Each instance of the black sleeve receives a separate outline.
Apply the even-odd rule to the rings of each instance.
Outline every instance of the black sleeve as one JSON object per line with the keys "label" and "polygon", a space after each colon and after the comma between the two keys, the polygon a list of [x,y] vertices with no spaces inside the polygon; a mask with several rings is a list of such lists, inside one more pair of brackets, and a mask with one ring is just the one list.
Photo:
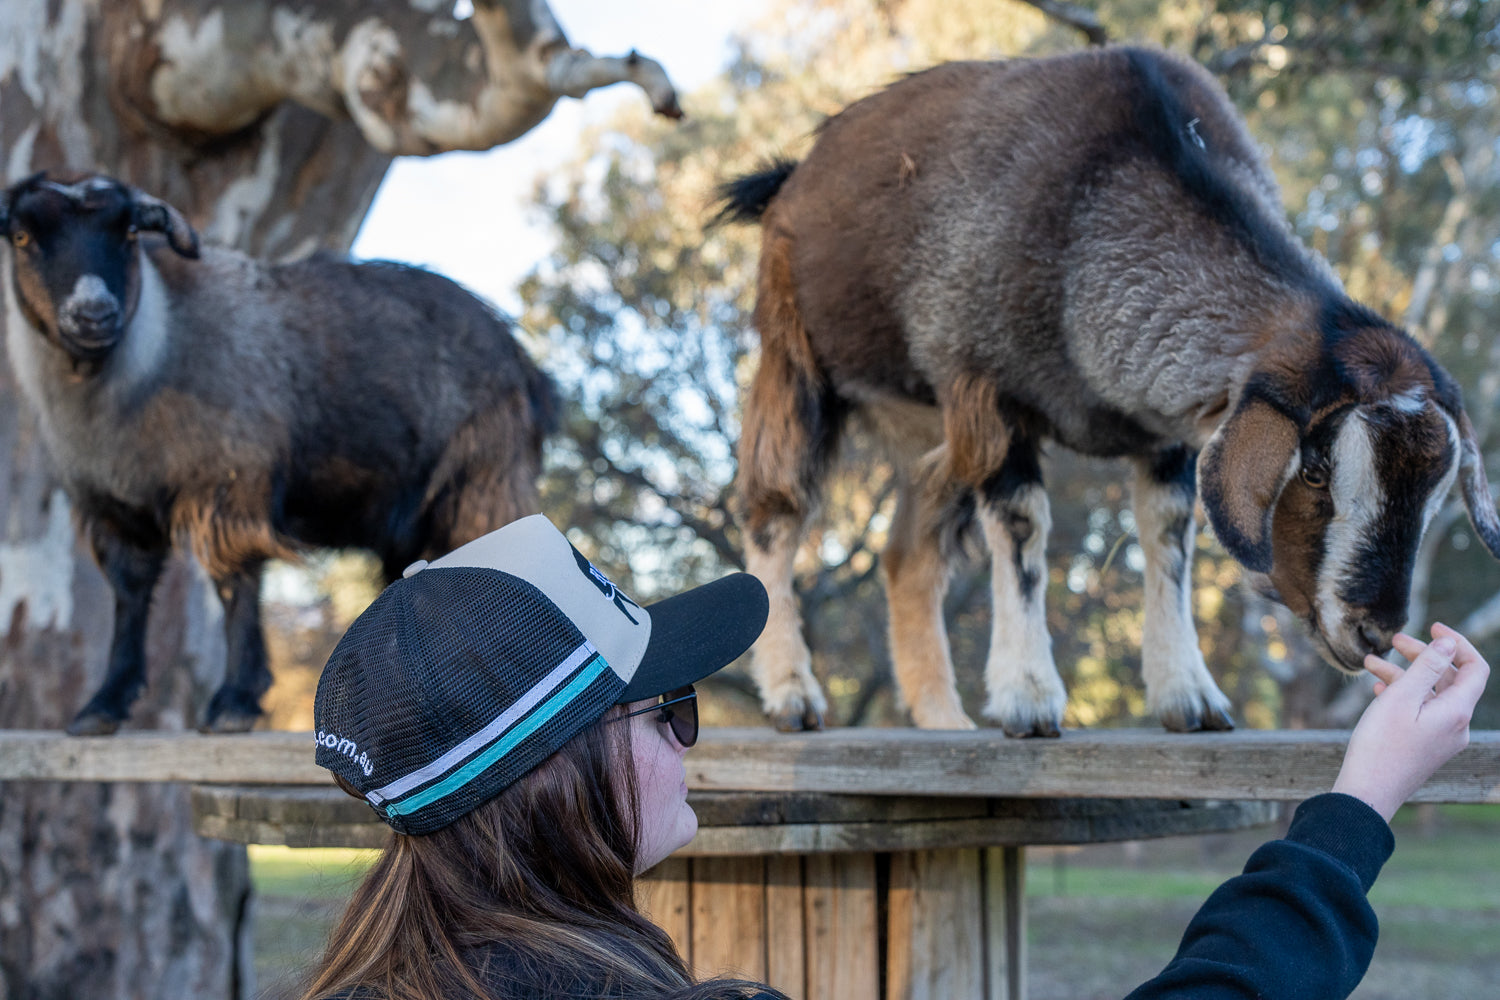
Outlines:
{"label": "black sleeve", "polygon": [[1219,886],[1190,922],[1175,957],[1162,973],[1128,995],[1130,1000],[1343,1000],[1353,991],[1368,968],[1378,935],[1378,922],[1365,896],[1394,847],[1392,831],[1376,811],[1352,796],[1328,793],[1311,798],[1298,807],[1285,838],[1265,844],[1251,856],[1242,874]]}

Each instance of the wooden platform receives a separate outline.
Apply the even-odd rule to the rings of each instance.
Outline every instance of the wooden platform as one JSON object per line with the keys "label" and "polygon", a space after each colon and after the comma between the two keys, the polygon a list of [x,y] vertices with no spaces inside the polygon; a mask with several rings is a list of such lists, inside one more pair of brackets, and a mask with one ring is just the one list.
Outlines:
{"label": "wooden platform", "polygon": [[[699,976],[729,973],[774,985],[795,998],[852,997],[888,1000],[1022,1000],[1026,989],[1025,845],[1094,843],[1241,829],[1273,822],[1280,808],[1273,802],[1092,799],[993,799],[746,792],[695,792],[689,796],[701,825],[693,842],[638,881],[642,909],[671,935],[680,953]],[[368,806],[332,786],[200,785],[192,789],[195,827],[201,834],[244,842],[313,846],[381,847],[390,833]]]}
{"label": "wooden platform", "polygon": [[[954,732],[859,728],[786,735],[762,729],[707,729],[686,759],[690,789],[1013,798],[1241,799],[1295,801],[1329,788],[1337,774],[1348,734],[1343,731],[1236,731],[1228,733],[1169,734],[1158,730],[1068,731],[1054,740],[1008,740],[997,730]],[[112,737],[77,738],[50,731],[0,731],[0,780],[157,781],[240,784],[322,784],[328,777],[314,762],[311,733],[261,732],[223,737],[188,733],[123,733]],[[1412,798],[1418,802],[1500,803],[1500,731],[1481,731]]]}
{"label": "wooden platform", "polygon": [[[772,983],[799,1000],[830,996],[901,1000],[1023,1000],[1026,994],[1025,845],[1089,843],[1236,829],[1271,822],[1279,801],[1296,801],[1332,787],[1345,750],[1346,732],[1245,731],[1180,735],[1153,730],[1068,731],[1054,740],[1007,740],[999,731],[949,732],[865,728],[790,735],[759,729],[707,729],[686,761],[689,789],[702,826],[694,843],[642,880],[642,907],[667,930],[698,975],[731,972]],[[256,844],[379,846],[387,832],[366,804],[340,793],[314,761],[312,733],[263,732],[232,736],[147,732],[78,739],[54,732],[0,731],[0,780],[192,782],[196,827],[206,835]],[[1500,803],[1500,732],[1482,732],[1413,797],[1416,802]]]}

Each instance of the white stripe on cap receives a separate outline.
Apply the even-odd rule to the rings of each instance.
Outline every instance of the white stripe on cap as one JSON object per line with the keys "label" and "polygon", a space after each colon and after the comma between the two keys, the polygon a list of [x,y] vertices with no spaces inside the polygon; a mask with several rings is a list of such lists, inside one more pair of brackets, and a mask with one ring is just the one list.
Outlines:
{"label": "white stripe on cap", "polygon": [[534,686],[489,724],[429,764],[380,788],[366,793],[366,799],[377,806],[437,778],[458,766],[483,747],[492,742],[558,688],[597,651],[591,643],[585,642]]}

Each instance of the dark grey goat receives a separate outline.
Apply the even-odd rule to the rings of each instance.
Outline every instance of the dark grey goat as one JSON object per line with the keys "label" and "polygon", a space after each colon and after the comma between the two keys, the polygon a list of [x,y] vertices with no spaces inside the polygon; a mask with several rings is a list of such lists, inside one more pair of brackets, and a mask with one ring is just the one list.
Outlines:
{"label": "dark grey goat", "polygon": [[177,209],[108,177],[35,175],[3,192],[0,222],[13,262],[5,281],[7,346],[18,384],[39,418],[41,433],[117,604],[106,679],[68,728],[79,735],[114,732],[145,681],[144,636],[151,593],[173,541],[191,550],[211,576],[224,603],[228,662],[224,681],[208,705],[202,726],[217,731],[247,730],[260,714],[259,698],[270,684],[258,608],[261,569],[268,558],[294,556],[307,545],[369,548],[391,579],[413,560],[435,556],[519,516],[536,512],[542,440],[555,425],[556,393],[492,309],[446,278],[403,265],[320,259],[272,267],[229,250],[198,246],[198,237]]}
{"label": "dark grey goat", "polygon": [[1043,607],[1049,510],[1038,458],[1043,441],[1134,463],[1134,511],[1146,560],[1142,657],[1148,706],[1170,730],[1230,728],[1229,705],[1204,666],[1189,610],[1195,485],[1217,537],[1258,586],[1302,617],[1330,664],[1357,672],[1366,653],[1385,651],[1404,620],[1418,542],[1456,477],[1483,544],[1500,555],[1500,531],[1478,447],[1455,382],[1410,337],[1347,298],[1329,267],[1291,234],[1273,176],[1222,88],[1198,65],[1161,52],[1120,48],[1033,61],[947,64],[907,78],[830,118],[808,157],[728,184],[726,215],[763,224],[756,315],[763,355],[748,398],[739,453],[749,567],[768,587],[772,612],[751,664],[767,711],[785,728],[819,726],[825,701],[811,673],[792,586],[792,560],[846,415],[860,410],[887,442],[900,473],[898,502],[883,559],[895,677],[918,726],[972,727],[957,698],[941,612],[952,533],[976,516],[991,554],[994,608],[985,712],[1013,735],[1057,735],[1067,699],[1053,662]]}

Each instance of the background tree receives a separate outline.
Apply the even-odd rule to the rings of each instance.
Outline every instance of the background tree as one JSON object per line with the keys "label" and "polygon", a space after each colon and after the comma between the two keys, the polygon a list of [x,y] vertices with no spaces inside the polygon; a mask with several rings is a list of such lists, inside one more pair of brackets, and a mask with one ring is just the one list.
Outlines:
{"label": "background tree", "polygon": [[[540,185],[536,198],[555,224],[560,248],[523,286],[527,324],[547,344],[545,362],[580,403],[552,453],[547,502],[601,541],[592,556],[643,591],[670,591],[740,563],[731,484],[740,392],[754,368],[757,341],[749,326],[758,231],[751,227],[711,227],[716,185],[777,155],[804,155],[818,121],[905,73],[948,59],[1048,54],[1107,38],[1154,43],[1187,52],[1217,71],[1272,157],[1298,235],[1329,257],[1352,295],[1407,326],[1460,380],[1488,453],[1500,380],[1500,177],[1493,137],[1500,132],[1500,6],[1493,2],[1271,4],[1128,0],[1091,4],[911,0],[782,0],[750,34],[724,77],[695,98],[689,126],[668,132],[631,113],[587,140],[575,168]],[[1070,688],[1069,724],[1146,723],[1138,664],[1141,554],[1133,540],[1122,466],[1078,458],[1058,449],[1046,461],[1054,519],[1048,605],[1058,663]],[[818,675],[826,681],[835,723],[899,723],[884,646],[885,614],[876,565],[892,501],[888,470],[856,431],[799,568],[799,586]],[[1204,532],[1198,545],[1196,608],[1205,655],[1245,725],[1321,726],[1350,724],[1370,693],[1324,666],[1288,615],[1238,588],[1239,570]],[[1455,499],[1428,533],[1413,593],[1413,620],[1459,623],[1500,653],[1500,570],[1473,538]],[[947,606],[961,695],[976,719],[987,631],[987,575],[977,562],[954,580]],[[747,680],[725,679],[742,693],[725,716],[748,722],[759,715]],[[1493,692],[1477,718],[1481,725],[1500,725],[1500,692]]]}
{"label": "background tree", "polygon": [[[642,86],[659,114],[678,115],[674,91],[658,64],[637,54],[603,58],[572,48],[544,3],[533,0],[474,0],[471,18],[455,20],[450,3],[346,3],[324,0],[10,0],[0,7],[0,151],[7,185],[39,169],[100,169],[163,197],[185,211],[207,240],[276,259],[348,248],[393,155],[487,148],[522,134],[544,118],[558,98],[626,79]],[[251,995],[249,888],[244,848],[193,836],[185,787],[15,784],[0,787],[0,997],[237,997]],[[112,599],[90,556],[76,544],[67,499],[54,483],[7,367],[0,371],[0,454],[9,459],[0,494],[0,727],[60,729],[97,682],[108,646]],[[184,729],[196,717],[224,667],[218,603],[190,562],[178,561],[157,589],[148,648],[152,680],[129,724],[144,729]]]}

